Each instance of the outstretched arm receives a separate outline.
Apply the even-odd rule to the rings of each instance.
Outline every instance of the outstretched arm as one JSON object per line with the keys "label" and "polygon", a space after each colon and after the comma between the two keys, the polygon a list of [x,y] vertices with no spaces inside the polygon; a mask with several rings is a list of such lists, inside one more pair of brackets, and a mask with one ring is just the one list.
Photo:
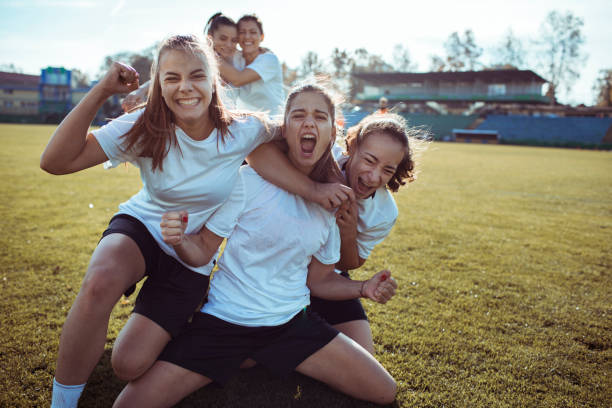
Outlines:
{"label": "outstretched arm", "polygon": [[115,61],[108,72],[100,82],[96,84],[58,126],[41,156],[40,167],[51,174],[67,174],[79,171],[101,163],[107,160],[106,155],[94,137],[88,134],[89,127],[99,109],[110,96],[119,93],[128,93],[138,87],[138,74],[133,68]]}
{"label": "outstretched arm", "polygon": [[226,82],[230,83],[235,86],[239,87],[261,79],[260,75],[255,71],[249,68],[245,68],[244,70],[237,70],[234,66],[223,59],[219,59],[219,70],[222,77]]}
{"label": "outstretched arm", "polygon": [[302,197],[307,200],[315,202],[327,209],[331,209],[339,207],[345,201],[354,201],[355,197],[353,191],[348,187],[340,183],[318,183],[313,181],[306,175],[300,172],[291,164],[289,160],[274,143],[264,143],[251,152],[247,158],[247,162],[265,179],[270,182],[285,190]]}
{"label": "outstretched arm", "polygon": [[369,280],[363,281],[358,281],[347,279],[334,272],[334,265],[325,265],[313,257],[309,267],[307,283],[312,295],[329,300],[344,300],[365,297],[380,303],[386,303],[395,293],[397,284],[388,270],[383,270],[375,274]]}
{"label": "outstretched arm", "polygon": [[168,244],[173,246],[178,256],[187,264],[193,266],[200,266],[208,264],[217,251],[224,238],[213,233],[204,226],[198,234],[186,234],[184,233],[188,220],[188,214],[184,211],[179,212],[170,212],[163,214],[161,223],[160,223],[163,240]]}

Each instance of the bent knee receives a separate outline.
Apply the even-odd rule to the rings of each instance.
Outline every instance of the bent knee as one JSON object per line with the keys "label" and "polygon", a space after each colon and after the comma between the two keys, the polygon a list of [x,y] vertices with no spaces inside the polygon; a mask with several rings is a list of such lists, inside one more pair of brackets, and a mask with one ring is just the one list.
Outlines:
{"label": "bent knee", "polygon": [[110,302],[115,303],[127,288],[129,284],[124,277],[117,276],[117,271],[111,266],[99,265],[90,267],[81,285],[80,294],[84,299],[89,301],[93,304],[104,304]]}
{"label": "bent knee", "polygon": [[111,364],[114,372],[119,379],[125,381],[131,381],[136,379],[145,373],[148,368],[152,365],[153,361],[149,361],[142,359],[132,358],[121,353],[116,353],[114,349],[111,358]]}

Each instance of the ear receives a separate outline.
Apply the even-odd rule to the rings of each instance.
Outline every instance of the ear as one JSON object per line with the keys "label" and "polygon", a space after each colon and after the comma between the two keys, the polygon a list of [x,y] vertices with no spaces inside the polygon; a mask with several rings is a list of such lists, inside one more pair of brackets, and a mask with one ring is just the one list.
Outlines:
{"label": "ear", "polygon": [[260,42],[263,42],[264,40],[264,35],[262,32]]}

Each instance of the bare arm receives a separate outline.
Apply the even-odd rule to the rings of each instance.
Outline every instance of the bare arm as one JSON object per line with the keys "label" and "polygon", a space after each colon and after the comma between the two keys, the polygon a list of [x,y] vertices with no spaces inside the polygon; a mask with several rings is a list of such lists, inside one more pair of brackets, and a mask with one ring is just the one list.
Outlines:
{"label": "bare arm", "polygon": [[327,209],[337,208],[343,202],[355,199],[353,191],[348,187],[340,183],[318,183],[313,181],[306,175],[300,172],[291,164],[289,160],[274,143],[264,143],[256,149],[247,157],[247,161],[263,178],[272,183],[285,190],[302,197],[307,200],[315,202]]}
{"label": "bare arm", "polygon": [[67,174],[79,171],[101,163],[107,160],[106,155],[94,137],[88,134],[89,127],[99,109],[103,105],[107,98],[117,93],[126,93],[138,87],[138,74],[133,68],[120,63],[114,62],[109,71],[101,81],[95,85],[58,126],[52,136],[41,157],[40,168],[52,174]]}
{"label": "bare arm", "polygon": [[163,215],[160,225],[163,239],[167,244],[172,245],[179,257],[187,264],[193,266],[200,266],[208,264],[217,251],[224,238],[213,233],[204,226],[198,234],[184,234],[188,219],[187,211],[180,212],[168,212]]}
{"label": "bare arm", "polygon": [[365,297],[380,303],[385,303],[394,295],[397,284],[389,271],[385,270],[378,272],[371,279],[364,281],[356,281],[345,278],[334,272],[334,265],[324,265],[313,256],[308,272],[307,284],[311,292],[311,295],[329,300],[344,300]]}
{"label": "bare arm", "polygon": [[365,263],[365,259],[360,257],[357,244],[357,240],[358,232],[357,228],[358,220],[358,208],[356,202],[345,202],[336,213],[336,222],[339,228],[341,240],[341,260],[336,264],[336,268],[345,271],[359,268]]}
{"label": "bare arm", "polygon": [[219,59],[219,70],[222,77],[226,82],[230,83],[235,86],[239,87],[261,79],[260,75],[252,69],[246,68],[242,71],[237,69],[231,64],[222,59]]}

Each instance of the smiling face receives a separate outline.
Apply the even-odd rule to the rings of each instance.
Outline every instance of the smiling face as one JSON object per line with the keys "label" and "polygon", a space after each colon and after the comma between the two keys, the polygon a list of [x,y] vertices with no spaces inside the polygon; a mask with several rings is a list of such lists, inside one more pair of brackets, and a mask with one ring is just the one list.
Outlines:
{"label": "smiling face", "polygon": [[324,97],[316,92],[303,92],[295,97],[287,110],[285,118],[285,126],[283,134],[289,147],[289,159],[298,170],[305,174],[310,174],[315,164],[321,157],[326,150],[330,149],[331,142],[335,136],[335,129],[329,107]]}
{"label": "smiling face", "polygon": [[184,130],[200,126],[208,123],[208,112],[212,97],[212,78],[210,78],[208,66],[205,61],[205,55],[193,54],[185,51],[169,49],[160,56],[159,65],[159,78],[162,97],[169,109],[173,112],[176,124]]}
{"label": "smiling face", "polygon": [[233,56],[236,50],[236,46],[238,42],[238,31],[236,26],[226,25],[219,25],[217,29],[213,32],[211,37],[214,49],[223,59],[230,60]]}
{"label": "smiling face", "polygon": [[241,21],[238,25],[238,41],[243,52],[247,53],[251,53],[258,52],[260,43],[262,42],[264,37],[259,28],[256,22],[252,20]]}
{"label": "smiling face", "polygon": [[360,145],[355,147],[353,152],[350,152],[350,158],[347,164],[346,173],[349,185],[353,190],[358,198],[362,199],[370,196],[379,188],[387,184],[396,171],[404,156],[405,148],[399,141],[383,131],[375,131],[365,137],[362,141]]}

